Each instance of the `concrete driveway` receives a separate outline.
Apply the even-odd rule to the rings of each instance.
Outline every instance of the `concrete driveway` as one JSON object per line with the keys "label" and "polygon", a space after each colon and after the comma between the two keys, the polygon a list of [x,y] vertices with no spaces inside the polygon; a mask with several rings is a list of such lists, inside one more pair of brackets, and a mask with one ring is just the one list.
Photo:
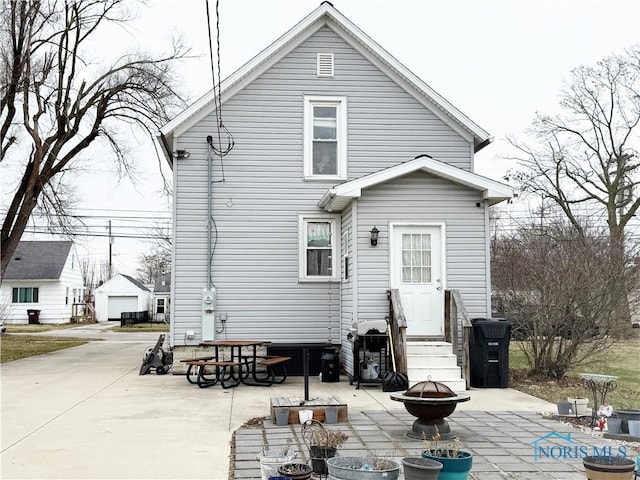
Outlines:
{"label": "concrete driveway", "polygon": [[[224,480],[228,477],[231,433],[252,418],[268,416],[271,396],[304,396],[301,378],[291,378],[285,384],[266,388],[241,386],[227,391],[217,387],[202,389],[187,383],[184,376],[151,374],[143,376],[138,375],[144,351],[155,344],[159,334],[134,333],[123,334],[106,331],[107,325],[99,325],[55,332],[49,334],[97,337],[105,339],[74,348],[3,364],[0,368],[1,401],[1,478],[6,479],[204,479]],[[336,395],[348,404],[350,412],[403,410],[402,404],[393,401],[378,387],[357,390],[344,379],[338,383],[323,383],[313,378],[310,391],[312,397]],[[471,401],[459,405],[460,410],[508,410],[549,411],[556,406],[516,391],[488,389],[471,392]]]}

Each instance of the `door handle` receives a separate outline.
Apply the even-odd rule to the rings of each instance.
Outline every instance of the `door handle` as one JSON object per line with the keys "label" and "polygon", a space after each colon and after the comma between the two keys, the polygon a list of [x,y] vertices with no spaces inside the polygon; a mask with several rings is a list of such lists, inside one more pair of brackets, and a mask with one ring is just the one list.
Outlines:
{"label": "door handle", "polygon": [[443,287],[439,286],[435,289],[440,290],[442,290],[442,288]]}

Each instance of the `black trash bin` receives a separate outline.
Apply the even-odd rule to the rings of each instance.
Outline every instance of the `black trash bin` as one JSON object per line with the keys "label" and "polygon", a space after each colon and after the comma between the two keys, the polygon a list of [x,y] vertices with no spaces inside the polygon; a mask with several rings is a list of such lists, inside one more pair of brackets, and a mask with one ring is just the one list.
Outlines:
{"label": "black trash bin", "polygon": [[321,358],[321,368],[322,382],[339,382],[339,359],[337,354],[335,348],[331,347],[332,348],[324,348]]}
{"label": "black trash bin", "polygon": [[29,309],[27,310],[28,316],[28,323],[31,324],[39,324],[39,318],[40,310],[36,309]]}
{"label": "black trash bin", "polygon": [[511,321],[493,318],[491,319],[477,318],[472,320],[472,332],[470,342],[470,383],[472,387],[485,388],[509,388],[509,352]]}

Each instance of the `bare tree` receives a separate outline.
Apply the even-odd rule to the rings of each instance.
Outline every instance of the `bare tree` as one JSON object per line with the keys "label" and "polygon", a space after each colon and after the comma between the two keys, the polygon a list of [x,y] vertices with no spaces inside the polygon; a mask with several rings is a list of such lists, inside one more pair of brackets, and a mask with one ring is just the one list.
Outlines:
{"label": "bare tree", "polygon": [[[86,61],[93,53],[90,43],[103,26],[127,22],[128,16],[125,0],[23,1],[13,0],[5,3],[0,13],[0,147],[0,162],[5,161],[11,153],[23,165],[20,179],[3,220],[0,239],[2,245],[0,278],[4,273],[34,209],[40,209],[46,213],[64,213],[67,200],[64,177],[97,150],[93,146],[104,143],[110,147],[117,165],[124,174],[130,173],[132,165],[116,127],[124,123],[140,127],[150,134],[169,119],[169,110],[183,106],[174,86],[173,63],[186,53],[178,41],[168,54],[155,57],[140,53],[122,55],[113,63],[105,67],[90,64]],[[65,219],[65,215],[48,215],[50,221]]]}
{"label": "bare tree", "polygon": [[[594,353],[606,349],[615,342],[619,328],[615,308],[627,291],[636,289],[635,269],[627,265],[621,269],[610,262],[609,238],[606,232],[581,223],[579,231],[565,220],[542,224],[532,217],[524,226],[509,235],[498,236],[492,240],[492,277],[494,294],[493,307],[499,314],[514,319],[513,336],[518,340],[529,361],[532,374],[555,378],[563,377],[570,368],[587,363]],[[622,282],[626,285],[623,291],[615,288]]]}
{"label": "bare tree", "polygon": [[162,251],[156,251],[152,253],[140,255],[138,259],[138,267],[136,270],[136,278],[143,283],[154,283],[159,276],[170,270],[171,262],[170,252]]}
{"label": "bare tree", "polygon": [[[514,175],[525,191],[540,195],[543,200],[551,200],[558,206],[575,230],[584,235],[579,217],[585,208],[597,209],[604,213],[608,230],[610,261],[618,269],[623,269],[625,260],[625,231],[640,206],[640,194],[637,187],[640,180],[640,165],[638,155],[638,140],[640,136],[640,46],[635,46],[623,55],[606,57],[594,67],[582,66],[573,70],[561,94],[560,105],[561,113],[557,115],[537,115],[530,132],[535,139],[530,145],[514,139],[509,140],[521,152],[516,158],[525,169]],[[623,294],[615,308],[622,329],[629,325],[629,308]],[[612,285],[613,289],[622,289],[626,286],[622,280]]]}
{"label": "bare tree", "polygon": [[109,271],[109,266],[105,261],[101,260],[99,262],[86,260],[82,262],[80,266],[80,270],[83,277],[85,286],[87,287],[86,296],[86,300],[90,299],[95,289],[109,279],[108,273]]}

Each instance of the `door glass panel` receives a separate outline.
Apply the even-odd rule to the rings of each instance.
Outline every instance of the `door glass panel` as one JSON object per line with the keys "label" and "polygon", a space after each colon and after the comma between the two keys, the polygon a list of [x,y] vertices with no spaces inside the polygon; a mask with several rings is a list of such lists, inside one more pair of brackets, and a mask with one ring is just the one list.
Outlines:
{"label": "door glass panel", "polygon": [[402,283],[411,283],[411,268],[409,267],[403,267],[402,270]]}
{"label": "door glass panel", "polygon": [[432,283],[431,258],[431,234],[402,234],[402,283]]}

